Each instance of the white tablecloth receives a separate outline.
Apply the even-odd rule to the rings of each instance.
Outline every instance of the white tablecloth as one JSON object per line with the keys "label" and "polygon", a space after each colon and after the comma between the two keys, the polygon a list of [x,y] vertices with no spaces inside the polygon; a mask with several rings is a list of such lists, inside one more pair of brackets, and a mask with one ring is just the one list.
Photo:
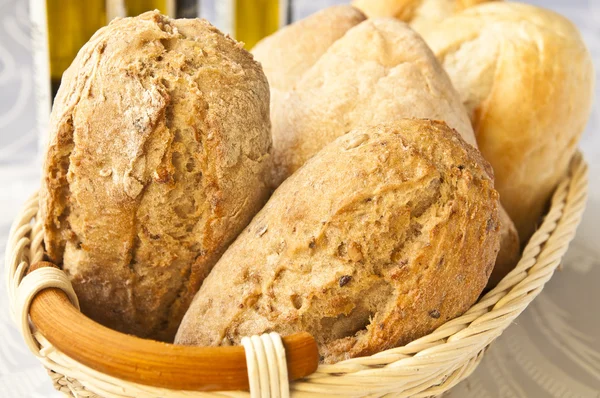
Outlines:
{"label": "white tablecloth", "polygon": [[[489,398],[528,397],[600,397],[600,248],[598,237],[600,222],[600,110],[597,104],[580,146],[590,164],[591,189],[587,210],[577,236],[566,257],[562,271],[557,273],[535,301],[491,347],[477,371],[447,395],[452,398],[465,397]],[[10,223],[22,203],[37,188],[39,179],[34,120],[34,107],[27,0],[0,0],[0,250],[2,258]],[[0,398],[54,397],[59,396],[53,389],[44,369],[27,350],[8,316],[8,303],[3,280],[0,289]],[[573,20],[580,28],[594,56],[596,66],[600,66],[600,0],[530,0],[529,2],[552,8]],[[305,15],[316,8],[340,1],[296,1],[296,16]]]}

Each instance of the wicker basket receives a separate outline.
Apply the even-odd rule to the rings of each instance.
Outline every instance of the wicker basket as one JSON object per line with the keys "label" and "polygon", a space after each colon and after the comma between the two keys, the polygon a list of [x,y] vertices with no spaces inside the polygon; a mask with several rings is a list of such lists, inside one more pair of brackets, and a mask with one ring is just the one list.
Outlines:
{"label": "wicker basket", "polygon": [[[281,339],[275,334],[243,340],[244,347],[201,348],[177,346],[140,339],[111,331],[86,318],[77,311],[77,299],[65,274],[57,268],[38,266],[43,256],[41,225],[34,220],[37,210],[37,195],[28,201],[12,226],[6,253],[6,277],[13,316],[30,348],[48,370],[56,388],[68,396],[83,397],[132,397],[269,396],[366,396],[427,397],[443,393],[471,374],[481,360],[486,347],[505,330],[539,293],[555,271],[574,236],[585,206],[587,193],[587,166],[578,153],[572,161],[569,174],[555,190],[549,211],[540,227],[530,240],[517,267],[463,315],[446,323],[434,332],[404,346],[388,350],[369,357],[355,358],[331,365],[317,365],[316,347],[311,337],[304,334]],[[220,389],[248,389],[252,392],[234,391],[214,391]]]}

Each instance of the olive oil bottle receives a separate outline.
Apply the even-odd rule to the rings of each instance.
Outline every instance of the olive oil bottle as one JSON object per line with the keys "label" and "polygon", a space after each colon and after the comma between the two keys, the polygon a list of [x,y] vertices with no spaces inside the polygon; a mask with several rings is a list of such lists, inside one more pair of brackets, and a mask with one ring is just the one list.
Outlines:
{"label": "olive oil bottle", "polygon": [[51,93],[53,98],[59,86],[63,72],[68,68],[79,50],[91,37],[98,29],[106,24],[106,5],[104,0],[89,0],[84,2],[77,0],[46,0],[47,5],[48,35],[48,47],[50,58]]}
{"label": "olive oil bottle", "polygon": [[194,18],[198,16],[198,6],[199,0],[124,0],[124,16],[135,16],[147,11],[157,9],[163,14],[178,18]]}
{"label": "olive oil bottle", "polygon": [[45,148],[47,140],[47,125],[52,101],[59,87],[62,75],[71,63],[80,49],[100,27],[104,26],[107,22],[106,4],[105,0],[30,0],[30,17],[32,24],[32,38],[34,54],[34,61],[38,127],[41,147]]}
{"label": "olive oil bottle", "polygon": [[[281,0],[222,0],[218,1],[214,1],[214,15],[201,14],[207,18],[218,28],[224,32],[229,34],[237,40],[245,43],[245,47],[249,50],[261,39],[273,33],[283,26],[288,23],[291,18],[289,1]],[[207,7],[207,11],[210,11],[210,7]]]}

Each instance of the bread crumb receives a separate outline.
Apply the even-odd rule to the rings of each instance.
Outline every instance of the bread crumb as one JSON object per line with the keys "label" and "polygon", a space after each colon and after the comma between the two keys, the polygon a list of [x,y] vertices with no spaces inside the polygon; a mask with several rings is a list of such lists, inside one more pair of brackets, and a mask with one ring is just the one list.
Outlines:
{"label": "bread crumb", "polygon": [[367,134],[361,134],[350,139],[344,148],[348,150],[356,148],[367,141],[369,137]]}
{"label": "bread crumb", "polygon": [[359,244],[355,242],[351,242],[348,248],[348,255],[351,260],[356,262],[361,261],[363,260],[363,256],[360,245]]}
{"label": "bread crumb", "polygon": [[265,225],[257,231],[257,234],[259,237],[262,236],[266,233],[268,229],[268,225]]}

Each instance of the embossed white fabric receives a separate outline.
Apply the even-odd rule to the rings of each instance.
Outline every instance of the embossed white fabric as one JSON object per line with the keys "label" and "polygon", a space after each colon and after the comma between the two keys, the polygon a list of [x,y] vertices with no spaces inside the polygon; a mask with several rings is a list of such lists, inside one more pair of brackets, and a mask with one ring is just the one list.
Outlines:
{"label": "embossed white fabric", "polygon": [[[600,398],[600,288],[600,248],[598,234],[600,222],[600,107],[596,101],[594,112],[580,146],[590,166],[590,188],[588,206],[576,238],[566,256],[562,271],[556,274],[536,300],[490,348],[476,372],[445,396],[453,398],[566,397]],[[0,0],[0,256],[2,260],[11,221],[20,207],[39,185],[39,170],[33,89],[32,67],[27,0]],[[5,285],[4,280],[0,285],[0,398],[49,398],[61,396],[53,389],[50,379],[41,365],[28,350],[10,316]],[[553,9],[574,21],[579,27],[593,55],[600,82],[600,0],[527,0],[527,2]],[[330,4],[345,2],[338,0],[294,0],[294,17],[300,18]],[[600,90],[599,83],[596,88],[597,97]]]}

